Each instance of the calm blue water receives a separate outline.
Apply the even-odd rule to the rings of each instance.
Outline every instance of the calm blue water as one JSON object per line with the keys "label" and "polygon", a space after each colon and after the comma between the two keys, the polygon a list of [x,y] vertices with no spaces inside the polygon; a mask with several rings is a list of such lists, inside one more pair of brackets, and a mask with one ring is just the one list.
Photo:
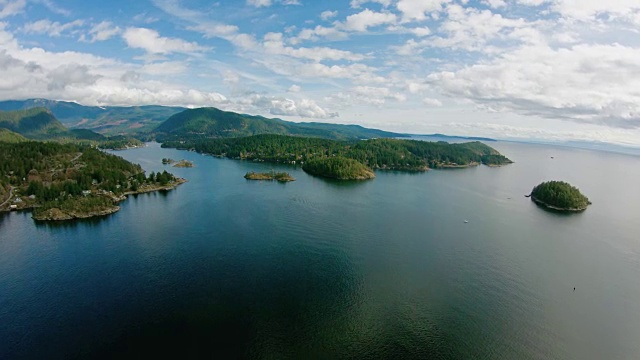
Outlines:
{"label": "calm blue water", "polygon": [[[190,181],[173,191],[129,197],[118,213],[102,219],[50,225],[35,224],[28,213],[0,214],[0,359],[109,357],[172,354],[187,357],[306,358],[566,359],[640,359],[640,157],[538,145],[490,143],[517,163],[506,167],[432,171],[422,174],[379,172],[373,182],[339,183],[312,177],[295,168],[214,158],[194,153],[161,148],[157,145],[116,153],[152,171],[162,170],[162,157],[193,160],[197,167],[189,169],[165,168]],[[524,197],[539,182],[552,179],[565,180],[579,187],[594,203],[586,212],[570,216],[544,211]],[[287,184],[245,181],[244,173],[272,169],[289,171],[298,180]]]}

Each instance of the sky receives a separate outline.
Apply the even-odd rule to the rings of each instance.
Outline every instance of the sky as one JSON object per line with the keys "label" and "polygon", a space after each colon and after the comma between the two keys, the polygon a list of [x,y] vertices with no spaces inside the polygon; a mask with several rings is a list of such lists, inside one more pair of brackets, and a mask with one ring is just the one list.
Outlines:
{"label": "sky", "polygon": [[85,105],[174,105],[194,107],[213,106],[222,109],[289,120],[351,124],[408,133],[486,136],[510,140],[589,141],[640,146],[640,0],[331,0],[249,0],[227,1],[179,0],[106,0],[0,0],[0,100],[39,98],[72,101]]}

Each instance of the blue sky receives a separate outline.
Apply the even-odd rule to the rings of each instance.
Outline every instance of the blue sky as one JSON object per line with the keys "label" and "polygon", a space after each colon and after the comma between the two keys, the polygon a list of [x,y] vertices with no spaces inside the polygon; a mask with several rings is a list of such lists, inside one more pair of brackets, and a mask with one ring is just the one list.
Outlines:
{"label": "blue sky", "polygon": [[640,0],[559,0],[356,0],[336,1],[280,0],[213,1],[187,0],[95,1],[59,0],[0,0],[0,77],[0,100],[40,97],[96,105],[130,105],[147,104],[207,106],[298,121],[349,123],[402,132],[489,136],[508,139],[561,140],[585,140],[640,146]]}

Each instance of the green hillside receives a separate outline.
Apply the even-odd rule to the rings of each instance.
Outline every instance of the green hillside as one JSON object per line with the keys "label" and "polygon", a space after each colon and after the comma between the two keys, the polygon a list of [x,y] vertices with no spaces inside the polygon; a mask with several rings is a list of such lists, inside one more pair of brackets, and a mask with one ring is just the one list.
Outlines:
{"label": "green hillside", "polygon": [[0,128],[4,128],[28,138],[33,139],[48,139],[60,137],[69,136],[69,132],[55,117],[50,111],[45,108],[39,107],[25,110],[7,111],[6,112],[0,111]]}
{"label": "green hillside", "polygon": [[21,135],[4,128],[0,128],[0,142],[13,143],[17,143],[27,141],[29,140],[27,139]]}
{"label": "green hillside", "polygon": [[53,115],[50,111],[42,107],[30,109],[0,112],[0,130],[3,130],[4,137],[8,139],[21,140],[15,136],[32,140],[82,143],[86,145],[94,145],[102,148],[117,149],[143,145],[139,140],[121,136],[106,137],[91,130],[85,129],[68,129],[59,121]]}
{"label": "green hillside", "polygon": [[225,111],[214,108],[199,108],[197,109],[189,109],[172,116],[154,130],[161,139],[177,139],[242,137],[263,134],[297,135],[301,136],[320,137],[331,139],[360,139],[380,137],[401,137],[405,135],[365,128],[355,125],[348,125],[313,123],[298,123],[290,122],[279,119],[271,119],[260,116],[254,116]]}
{"label": "green hillside", "polygon": [[43,107],[49,109],[54,116],[67,127],[89,129],[106,135],[129,134],[151,130],[171,116],[186,109],[181,107],[157,106],[153,105],[124,107],[112,106],[101,107],[97,106],[86,106],[71,102],[40,99],[29,99],[27,100],[20,100],[0,101],[0,110],[5,111],[24,110],[36,107]]}

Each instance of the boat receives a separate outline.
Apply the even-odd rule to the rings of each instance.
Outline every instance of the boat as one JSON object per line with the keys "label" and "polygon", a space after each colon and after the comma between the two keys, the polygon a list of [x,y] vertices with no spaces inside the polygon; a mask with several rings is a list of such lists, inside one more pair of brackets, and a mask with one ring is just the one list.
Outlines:
{"label": "boat", "polygon": [[464,223],[469,223],[469,221],[468,220],[464,220]]}

